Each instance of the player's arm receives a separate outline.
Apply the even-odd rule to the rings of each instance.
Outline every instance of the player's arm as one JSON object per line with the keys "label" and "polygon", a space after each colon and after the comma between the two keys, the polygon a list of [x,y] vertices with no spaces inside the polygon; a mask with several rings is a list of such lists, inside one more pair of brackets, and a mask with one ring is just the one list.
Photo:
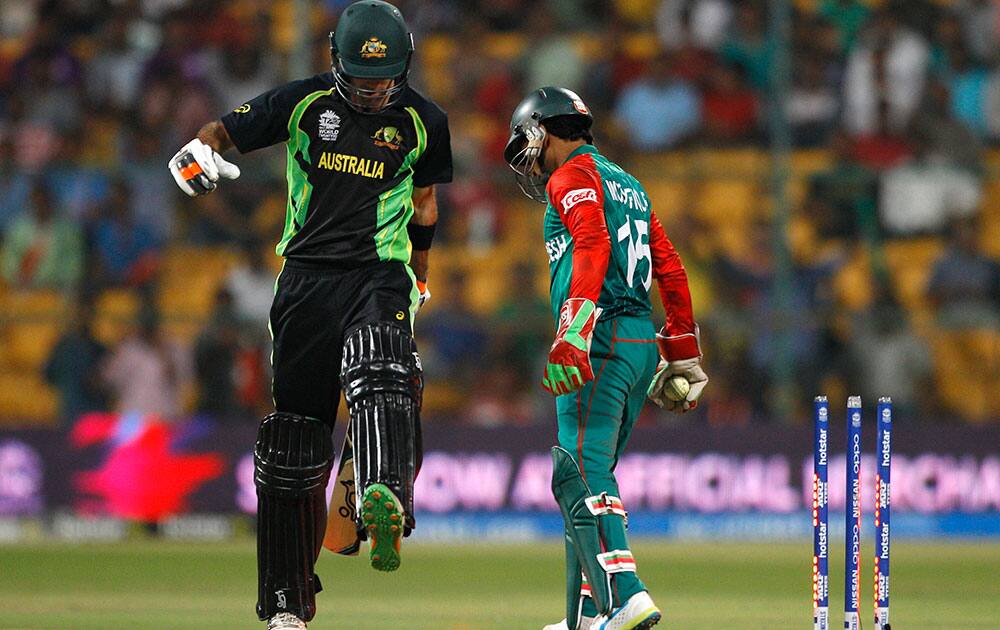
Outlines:
{"label": "player's arm", "polygon": [[414,213],[407,227],[412,248],[410,265],[416,277],[420,293],[419,306],[423,305],[431,296],[428,286],[429,254],[438,217],[438,208],[436,198],[436,185],[452,182],[453,167],[447,114],[429,101],[416,104],[419,115],[427,130],[427,147],[415,163],[413,169],[413,195]]}
{"label": "player's arm", "polygon": [[217,120],[208,123],[200,129],[196,137],[179,150],[169,161],[168,167],[178,186],[191,197],[207,194],[215,189],[216,183],[220,178],[235,179],[241,174],[239,168],[221,157],[222,153],[233,147],[244,153],[285,141],[289,139],[288,122],[295,104],[308,93],[322,87],[316,77],[283,85],[260,95]]}
{"label": "player's arm", "polygon": [[[697,326],[695,322],[687,275],[679,255],[666,234],[656,214],[651,211],[649,236],[653,267],[652,271],[658,285],[660,296],[666,315],[666,323],[656,337],[662,359],[648,393],[651,400],[659,406],[675,411],[683,412],[695,407],[708,379],[701,366],[702,357]],[[683,376],[690,386],[683,399],[675,401],[669,398],[664,390],[669,380],[676,376]]]}
{"label": "player's arm", "polygon": [[550,200],[559,213],[573,240],[572,273],[567,299],[561,307],[556,338],[550,350],[543,386],[555,396],[575,391],[594,378],[589,354],[594,328],[601,312],[597,305],[609,263],[611,245],[603,210],[603,191],[597,174],[582,167],[568,167],[554,173],[547,188]]}
{"label": "player's arm", "polygon": [[237,179],[240,174],[240,168],[222,158],[221,154],[234,145],[221,119],[202,126],[196,137],[179,150],[169,161],[168,167],[178,186],[188,195],[192,197],[203,195],[213,191],[220,177],[228,179]]}
{"label": "player's arm", "polygon": [[408,232],[412,247],[410,265],[416,278],[418,289],[420,293],[419,303],[420,307],[432,296],[427,286],[429,266],[429,254],[438,218],[438,211],[435,185],[424,187],[415,187],[412,196],[414,212],[408,225]]}

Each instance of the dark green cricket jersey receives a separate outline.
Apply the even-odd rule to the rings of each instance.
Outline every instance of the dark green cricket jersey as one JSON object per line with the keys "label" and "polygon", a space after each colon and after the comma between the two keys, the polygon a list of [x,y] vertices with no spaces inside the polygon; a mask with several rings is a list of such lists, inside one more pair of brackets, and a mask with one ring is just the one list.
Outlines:
{"label": "dark green cricket jersey", "polygon": [[349,107],[337,93],[331,72],[296,81],[262,94],[221,118],[236,148],[243,153],[282,142],[286,142],[288,198],[284,233],[276,248],[278,254],[292,259],[351,268],[380,260],[409,262],[411,248],[406,227],[413,213],[412,189],[452,181],[452,163],[447,115],[436,105],[409,87],[395,106],[376,114],[362,114]]}

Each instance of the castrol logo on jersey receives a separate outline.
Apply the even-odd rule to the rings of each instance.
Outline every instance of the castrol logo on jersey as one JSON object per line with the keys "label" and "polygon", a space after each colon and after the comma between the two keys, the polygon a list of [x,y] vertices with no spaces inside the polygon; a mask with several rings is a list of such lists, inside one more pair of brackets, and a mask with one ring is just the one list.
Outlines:
{"label": "castrol logo on jersey", "polygon": [[568,211],[575,206],[582,202],[587,201],[597,202],[597,195],[595,189],[587,188],[585,189],[578,189],[567,192],[562,200],[562,204],[565,211]]}

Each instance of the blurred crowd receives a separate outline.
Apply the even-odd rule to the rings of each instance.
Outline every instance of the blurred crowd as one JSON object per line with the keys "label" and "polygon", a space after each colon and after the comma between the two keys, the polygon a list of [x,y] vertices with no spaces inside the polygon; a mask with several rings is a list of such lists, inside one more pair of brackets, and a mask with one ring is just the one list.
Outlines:
{"label": "blurred crowd", "polygon": [[[418,42],[412,82],[450,112],[457,182],[440,190],[441,222],[432,259],[432,300],[416,321],[426,371],[428,419],[489,425],[549,422],[553,404],[537,384],[554,328],[547,302],[539,208],[519,196],[500,157],[512,108],[529,88],[557,83],[578,90],[597,115],[596,134],[602,151],[640,176],[690,272],[711,382],[696,420],[722,425],[796,418],[815,393],[892,395],[902,413],[924,420],[958,417],[977,422],[1000,418],[1000,247],[1000,192],[991,159],[1000,138],[1000,4],[989,1],[795,0],[784,51],[767,2],[750,0],[399,0]],[[243,177],[194,202],[178,191],[164,165],[201,125],[294,76],[297,68],[319,73],[330,67],[326,38],[346,0],[311,1],[303,17],[292,0],[3,0],[0,17],[0,296],[47,290],[63,297],[55,334],[36,370],[57,395],[61,419],[100,407],[177,417],[195,412],[252,422],[270,405],[266,319],[279,260],[272,253],[285,218],[284,151],[279,147],[236,158]],[[766,153],[775,130],[786,131],[794,155],[808,166],[783,185]],[[93,323],[123,294],[129,316],[115,334],[100,334]],[[773,192],[789,190],[790,218],[782,224]],[[740,222],[712,217],[742,203],[751,210]],[[307,28],[307,60],[295,54],[300,29]],[[0,373],[25,370],[0,353]],[[641,422],[674,420],[650,409]],[[791,73],[777,74],[785,58]]]}

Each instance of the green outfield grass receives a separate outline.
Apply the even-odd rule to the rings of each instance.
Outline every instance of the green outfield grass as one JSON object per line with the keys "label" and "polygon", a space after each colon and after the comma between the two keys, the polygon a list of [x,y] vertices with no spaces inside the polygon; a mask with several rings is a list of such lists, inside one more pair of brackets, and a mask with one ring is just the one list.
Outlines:
{"label": "green outfield grass", "polygon": [[[58,545],[0,546],[0,628],[110,629],[183,628],[259,628],[252,611],[256,591],[253,544],[186,544],[151,541],[106,545]],[[404,565],[396,574],[377,574],[360,558],[338,558],[324,551],[319,570],[327,590],[318,596],[319,613],[311,628],[366,628],[471,630],[481,628],[535,629],[562,618],[561,544],[549,542],[535,546],[460,546],[412,545],[404,549]],[[810,544],[667,544],[641,540],[635,545],[640,571],[666,616],[660,627],[686,629],[810,628]],[[895,544],[892,551],[892,622],[898,630],[998,628],[1000,614],[1000,544]],[[843,564],[831,560],[831,626],[842,625]],[[864,567],[864,627],[870,627],[871,561]]]}

